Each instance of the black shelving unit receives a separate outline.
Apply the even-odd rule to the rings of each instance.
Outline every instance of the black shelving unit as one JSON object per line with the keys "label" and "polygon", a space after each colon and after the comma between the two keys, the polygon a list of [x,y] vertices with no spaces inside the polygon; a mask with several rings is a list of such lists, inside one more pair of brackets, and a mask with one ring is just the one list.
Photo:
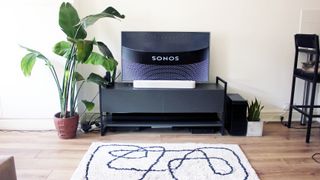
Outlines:
{"label": "black shelving unit", "polygon": [[105,135],[108,128],[115,127],[143,127],[160,128],[183,127],[219,127],[221,134],[224,134],[224,114],[227,83],[217,76],[216,83],[202,83],[196,84],[196,88],[192,89],[169,89],[147,88],[133,88],[132,83],[116,83],[113,87],[109,88],[99,87],[100,95],[101,135]]}

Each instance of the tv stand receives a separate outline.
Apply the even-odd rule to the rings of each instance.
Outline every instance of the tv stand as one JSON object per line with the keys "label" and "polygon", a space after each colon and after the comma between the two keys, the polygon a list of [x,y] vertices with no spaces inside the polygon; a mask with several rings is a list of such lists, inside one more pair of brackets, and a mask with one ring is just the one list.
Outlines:
{"label": "tv stand", "polygon": [[99,87],[100,97],[101,132],[101,135],[105,135],[108,127],[146,127],[159,128],[182,127],[219,127],[222,135],[224,134],[224,120],[225,100],[227,88],[227,83],[219,77],[216,78],[216,83],[197,83],[195,89],[176,89],[142,88],[133,88],[132,83],[117,83],[112,87],[109,88]]}

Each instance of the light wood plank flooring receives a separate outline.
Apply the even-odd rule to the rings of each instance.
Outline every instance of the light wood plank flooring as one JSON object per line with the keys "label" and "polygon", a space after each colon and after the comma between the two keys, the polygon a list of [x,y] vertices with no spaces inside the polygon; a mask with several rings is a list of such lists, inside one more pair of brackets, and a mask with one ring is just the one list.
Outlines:
{"label": "light wood plank flooring", "polygon": [[264,132],[264,137],[247,137],[223,136],[216,134],[193,134],[185,132],[114,132],[101,137],[98,133],[91,133],[87,134],[79,133],[76,139],[68,140],[62,140],[58,138],[55,131],[39,132],[16,132],[0,131],[0,155],[14,155],[18,178],[20,180],[26,179],[31,180],[45,179],[50,180],[56,179],[57,180],[69,179],[79,162],[91,143],[95,141],[110,142],[160,143],[184,143],[188,142],[199,143],[228,143],[239,144],[259,176],[263,180],[297,180],[320,179],[320,164],[316,163],[311,157],[314,153],[320,152],[320,129],[312,129],[312,135],[310,144],[305,143],[305,129],[288,129],[279,123],[265,123]]}

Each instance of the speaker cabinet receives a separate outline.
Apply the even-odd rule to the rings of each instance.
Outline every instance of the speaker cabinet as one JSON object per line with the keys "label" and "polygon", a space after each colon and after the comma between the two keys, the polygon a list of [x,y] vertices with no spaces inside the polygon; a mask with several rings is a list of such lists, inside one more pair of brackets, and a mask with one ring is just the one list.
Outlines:
{"label": "speaker cabinet", "polygon": [[239,94],[228,94],[227,96],[226,103],[225,126],[228,131],[230,135],[241,136],[245,136],[247,131],[247,120],[246,116],[247,108],[247,101],[242,98]]}

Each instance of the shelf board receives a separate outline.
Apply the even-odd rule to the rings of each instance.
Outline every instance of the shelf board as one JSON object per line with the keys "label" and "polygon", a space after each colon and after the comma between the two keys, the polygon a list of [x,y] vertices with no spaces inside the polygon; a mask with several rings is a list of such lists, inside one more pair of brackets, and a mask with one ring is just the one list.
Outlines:
{"label": "shelf board", "polygon": [[128,118],[128,116],[124,116],[123,118],[119,118],[119,117],[112,119],[114,120],[109,120],[108,121],[106,117],[103,118],[104,120],[105,127],[147,127],[158,128],[165,127],[163,128],[178,127],[221,127],[223,123],[219,120],[218,116],[212,116],[211,118],[205,117],[201,117],[201,116],[196,119],[190,119],[190,117],[187,117],[184,119],[181,118],[177,120],[171,118],[165,117],[161,119],[154,119],[152,118],[148,119],[144,118],[140,119],[136,117],[132,119]]}
{"label": "shelf board", "polygon": [[221,127],[223,123],[219,122],[196,122],[190,123],[192,122],[171,122],[173,121],[166,122],[162,121],[158,122],[140,122],[134,121],[136,122],[130,121],[125,121],[121,122],[114,122],[110,123],[110,122],[104,127],[148,127],[157,128],[164,127],[162,128],[181,127]]}

